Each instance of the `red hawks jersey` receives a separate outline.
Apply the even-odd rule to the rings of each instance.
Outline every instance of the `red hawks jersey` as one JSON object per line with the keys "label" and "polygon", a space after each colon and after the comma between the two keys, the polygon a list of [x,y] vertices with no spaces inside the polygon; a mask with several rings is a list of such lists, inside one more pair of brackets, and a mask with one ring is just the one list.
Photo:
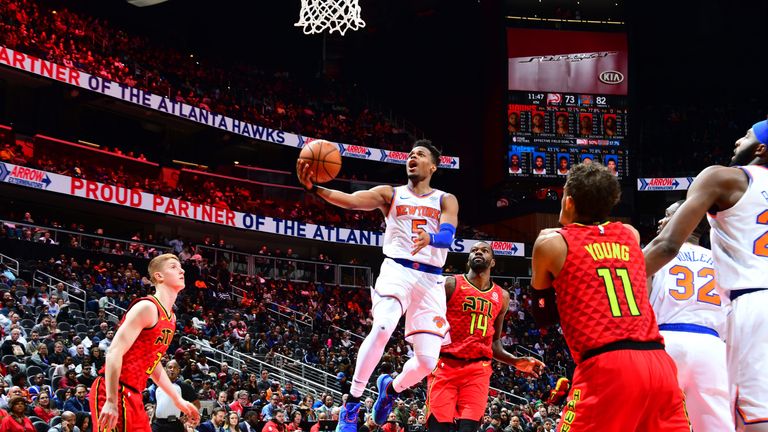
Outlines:
{"label": "red hawks jersey", "polygon": [[[164,306],[153,295],[135,300],[129,307],[129,311],[138,301],[149,300],[155,304],[158,315],[158,321],[155,326],[142,330],[133,344],[123,356],[122,366],[119,381],[130,389],[141,391],[146,387],[147,380],[159,363],[171,342],[175,333],[176,321],[175,314],[165,310]],[[125,320],[125,315],[120,324]],[[100,373],[104,373],[103,367]]]}
{"label": "red hawks jersey", "polygon": [[466,359],[493,358],[492,344],[495,332],[494,323],[502,308],[503,296],[502,288],[495,284],[485,290],[476,287],[463,275],[455,275],[456,284],[455,289],[447,304],[447,311],[446,315],[450,328],[451,343],[442,347],[441,353],[447,353],[459,358]]}
{"label": "red hawks jersey", "polygon": [[576,363],[580,363],[585,352],[621,340],[662,342],[654,313],[648,300],[644,256],[632,231],[618,221],[599,225],[587,226],[579,224],[570,224],[559,230],[566,242],[568,251],[563,267],[553,283],[557,296],[557,305],[565,338]]}

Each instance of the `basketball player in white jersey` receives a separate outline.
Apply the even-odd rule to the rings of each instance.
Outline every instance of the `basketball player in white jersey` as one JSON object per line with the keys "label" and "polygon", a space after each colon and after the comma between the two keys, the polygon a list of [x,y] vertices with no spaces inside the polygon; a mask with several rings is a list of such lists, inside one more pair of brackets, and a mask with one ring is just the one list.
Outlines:
{"label": "basketball player in white jersey", "polygon": [[707,213],[711,228],[712,253],[720,295],[731,299],[731,310],[727,322],[727,360],[732,402],[736,412],[737,431],[768,431],[768,324],[768,121],[762,121],[753,125],[744,136],[736,141],[731,167],[711,166],[701,172],[688,190],[687,198],[660,234],[645,249],[647,272],[653,274],[676,255],[681,246],[694,230],[700,219]]}
{"label": "basketball player in white jersey", "polygon": [[[708,225],[706,219],[702,218],[692,234],[681,247],[678,255],[652,277],[652,287],[650,291],[650,301],[655,313],[660,330],[665,342],[665,348],[677,365],[678,382],[686,397],[686,404],[693,430],[697,432],[719,432],[733,430],[734,420],[730,402],[726,358],[726,346],[721,337],[725,337],[727,298],[722,299],[716,290],[715,274],[711,252],[699,245],[699,240],[707,231]],[[684,201],[680,200],[667,207],[665,217],[659,222],[660,232]]]}
{"label": "basketball player in white jersey", "polygon": [[429,181],[439,165],[440,153],[427,139],[414,142],[406,164],[408,184],[396,187],[383,185],[350,194],[313,185],[308,163],[299,160],[296,167],[299,180],[305,188],[330,203],[346,209],[363,210],[380,210],[385,216],[386,226],[383,242],[384,261],[372,292],[373,328],[360,346],[348,401],[340,414],[338,430],[345,432],[356,431],[359,400],[372,373],[380,360],[386,345],[401,316],[405,314],[405,338],[413,344],[415,355],[404,364],[402,372],[393,380],[388,374],[381,375],[377,381],[379,395],[373,407],[375,422],[381,426],[385,423],[397,394],[419,382],[431,372],[437,364],[443,339],[448,331],[442,273],[449,247],[452,243],[458,221],[458,203],[455,196],[432,188]]}

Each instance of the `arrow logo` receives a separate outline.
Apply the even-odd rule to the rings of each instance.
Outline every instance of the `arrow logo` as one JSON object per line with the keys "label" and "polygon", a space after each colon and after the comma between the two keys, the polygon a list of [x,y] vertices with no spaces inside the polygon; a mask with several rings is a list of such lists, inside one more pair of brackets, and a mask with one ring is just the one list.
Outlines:
{"label": "arrow logo", "polygon": [[642,191],[646,190],[648,186],[648,182],[647,180],[643,178],[639,178],[638,180],[640,183],[640,185],[639,190]]}
{"label": "arrow logo", "polygon": [[388,157],[389,155],[387,151],[383,150],[381,150],[381,154],[380,161],[385,161]]}
{"label": "arrow logo", "polygon": [[511,250],[515,255],[518,250],[518,248],[514,243],[511,248]]}
{"label": "arrow logo", "polygon": [[346,146],[342,144],[339,144],[339,150],[341,155],[343,156],[346,151]]}
{"label": "arrow logo", "polygon": [[302,148],[304,146],[305,140],[303,136],[301,135],[297,135],[298,139],[298,143],[297,146],[298,148]]}
{"label": "arrow logo", "polygon": [[47,188],[52,182],[52,181],[47,174],[46,174],[44,178],[42,180],[42,184],[43,182],[46,186],[45,187],[47,190]]}
{"label": "arrow logo", "polygon": [[676,180],[678,179],[674,179],[672,185],[676,188],[678,187],[680,183]]}
{"label": "arrow logo", "polygon": [[5,164],[4,163],[0,163],[0,181],[2,181],[4,182],[7,177],[10,173]]}

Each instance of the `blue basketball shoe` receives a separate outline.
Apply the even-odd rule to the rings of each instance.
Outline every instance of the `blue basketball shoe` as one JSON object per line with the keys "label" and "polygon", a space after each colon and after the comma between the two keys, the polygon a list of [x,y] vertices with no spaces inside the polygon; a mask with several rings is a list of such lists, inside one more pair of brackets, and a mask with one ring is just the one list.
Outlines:
{"label": "blue basketball shoe", "polygon": [[375,424],[384,425],[386,422],[389,414],[392,410],[396,398],[396,394],[388,394],[387,392],[389,387],[393,380],[391,376],[387,374],[381,374],[377,380],[378,396],[373,406]]}
{"label": "blue basketball shoe", "polygon": [[335,431],[338,432],[357,432],[358,420],[358,414],[361,403],[359,402],[351,403],[353,402],[348,402],[340,409],[338,422]]}

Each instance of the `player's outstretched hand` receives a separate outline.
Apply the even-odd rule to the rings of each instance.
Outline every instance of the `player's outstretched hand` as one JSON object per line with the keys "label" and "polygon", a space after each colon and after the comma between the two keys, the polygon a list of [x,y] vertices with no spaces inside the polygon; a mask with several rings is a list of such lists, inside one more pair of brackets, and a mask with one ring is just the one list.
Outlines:
{"label": "player's outstretched hand", "polygon": [[118,417],[118,413],[116,405],[114,402],[106,401],[103,406],[101,413],[99,414],[98,423],[98,430],[112,430],[117,427]]}
{"label": "player's outstretched hand", "polygon": [[417,237],[413,239],[414,245],[411,254],[415,255],[421,250],[430,244],[430,238],[429,234],[425,231],[420,228],[416,230]]}
{"label": "player's outstretched hand", "polygon": [[524,373],[529,374],[536,378],[538,378],[543,371],[545,367],[546,367],[544,363],[532,357],[519,357],[515,362],[514,367]]}
{"label": "player's outstretched hand", "polygon": [[312,180],[311,180],[315,173],[310,170],[310,164],[304,160],[298,159],[297,161],[296,170],[298,179],[304,188],[308,190],[312,188],[313,184]]}
{"label": "player's outstretched hand", "polygon": [[177,406],[187,418],[187,423],[195,426],[199,423],[200,417],[199,412],[196,406],[190,402],[183,400],[181,406]]}

